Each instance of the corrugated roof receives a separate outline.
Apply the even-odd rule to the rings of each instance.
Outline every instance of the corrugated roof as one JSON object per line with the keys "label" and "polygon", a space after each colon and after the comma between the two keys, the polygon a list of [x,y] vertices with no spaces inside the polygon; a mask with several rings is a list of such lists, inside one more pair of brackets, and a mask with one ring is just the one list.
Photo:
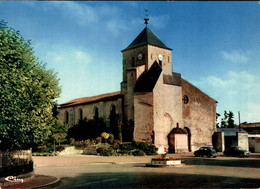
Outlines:
{"label": "corrugated roof", "polygon": [[135,39],[126,49],[122,50],[123,51],[134,48],[145,45],[149,44],[152,45],[167,49],[171,50],[173,49],[168,48],[156,35],[152,33],[150,29],[147,27],[146,26],[143,30]]}
{"label": "corrugated roof", "polygon": [[86,97],[74,99],[65,103],[59,105],[59,108],[63,108],[77,105],[86,104],[95,102],[99,101],[103,101],[116,99],[121,97],[121,92],[119,91],[117,92],[108,93],[96,96]]}
{"label": "corrugated roof", "polygon": [[217,131],[223,131],[224,132],[224,136],[236,136],[237,134],[237,132],[247,132],[243,129],[235,128],[218,128]]}
{"label": "corrugated roof", "polygon": [[248,128],[243,128],[244,130],[250,134],[260,134],[260,127],[246,127]]}

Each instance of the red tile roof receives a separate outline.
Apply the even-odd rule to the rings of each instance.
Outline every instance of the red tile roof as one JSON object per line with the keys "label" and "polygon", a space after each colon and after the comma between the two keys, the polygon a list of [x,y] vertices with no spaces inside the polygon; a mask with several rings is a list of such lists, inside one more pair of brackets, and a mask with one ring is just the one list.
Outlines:
{"label": "red tile roof", "polygon": [[116,92],[115,92],[103,94],[101,95],[88,97],[78,98],[67,102],[59,105],[59,109],[72,106],[86,104],[95,102],[100,101],[113,100],[121,97],[121,95],[120,91]]}

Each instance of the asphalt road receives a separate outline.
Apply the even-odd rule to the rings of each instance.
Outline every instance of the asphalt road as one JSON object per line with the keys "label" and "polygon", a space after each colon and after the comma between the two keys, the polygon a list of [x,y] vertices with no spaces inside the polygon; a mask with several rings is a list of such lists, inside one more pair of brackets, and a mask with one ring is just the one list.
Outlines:
{"label": "asphalt road", "polygon": [[182,167],[167,167],[163,168],[153,167],[146,167],[144,163],[139,163],[117,164],[109,162],[110,163],[102,163],[79,165],[39,166],[35,168],[35,174],[43,174],[60,177],[61,181],[60,183],[52,188],[123,188],[221,188],[225,187],[232,188],[260,188],[260,159],[256,158],[197,158],[189,157],[187,158],[182,158],[184,163]]}

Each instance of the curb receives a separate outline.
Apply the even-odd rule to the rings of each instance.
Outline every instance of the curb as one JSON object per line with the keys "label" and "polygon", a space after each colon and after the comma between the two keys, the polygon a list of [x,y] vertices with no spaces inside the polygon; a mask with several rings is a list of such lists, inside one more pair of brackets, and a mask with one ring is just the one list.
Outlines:
{"label": "curb", "polygon": [[52,182],[45,184],[33,187],[31,187],[31,189],[44,188],[45,187],[54,185],[60,182],[61,181],[60,178],[56,177],[56,180]]}
{"label": "curb", "polygon": [[[22,185],[27,183],[27,184],[26,188],[32,189],[41,188],[42,188],[54,185],[60,182],[61,181],[60,178],[54,176],[40,175],[34,175],[34,174],[27,177],[25,181],[21,183],[13,182],[6,182],[1,184],[3,185],[0,185],[0,189],[3,188],[3,189],[6,188],[15,188],[19,187],[18,188],[22,187],[23,189],[23,186]],[[41,176],[44,177],[51,177],[56,180],[44,184],[38,185],[35,183],[33,183],[33,180],[34,180],[36,176],[41,177]],[[29,181],[30,184],[28,184]],[[32,183],[30,183],[31,181]]]}
{"label": "curb", "polygon": [[[33,180],[35,176],[33,171],[28,173],[27,173],[16,176],[18,178],[23,180],[23,182],[22,183],[27,182]],[[21,182],[17,181],[18,182],[11,182],[5,181],[5,178],[7,177],[2,177],[1,179],[0,177],[0,189],[1,189],[1,187],[9,187],[14,186],[20,184],[21,184]]]}

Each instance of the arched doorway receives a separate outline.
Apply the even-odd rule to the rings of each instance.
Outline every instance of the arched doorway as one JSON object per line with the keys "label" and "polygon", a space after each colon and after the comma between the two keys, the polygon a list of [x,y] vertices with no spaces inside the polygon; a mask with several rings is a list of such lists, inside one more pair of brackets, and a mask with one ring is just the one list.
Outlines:
{"label": "arched doorway", "polygon": [[191,133],[189,128],[188,127],[184,127],[184,130],[187,132],[188,136],[188,149],[190,153],[191,151]]}
{"label": "arched doorway", "polygon": [[178,128],[173,128],[171,132],[168,135],[168,146],[169,144],[168,152],[171,153],[187,152],[188,151],[187,136],[188,135],[186,131],[183,129],[176,127]]}

